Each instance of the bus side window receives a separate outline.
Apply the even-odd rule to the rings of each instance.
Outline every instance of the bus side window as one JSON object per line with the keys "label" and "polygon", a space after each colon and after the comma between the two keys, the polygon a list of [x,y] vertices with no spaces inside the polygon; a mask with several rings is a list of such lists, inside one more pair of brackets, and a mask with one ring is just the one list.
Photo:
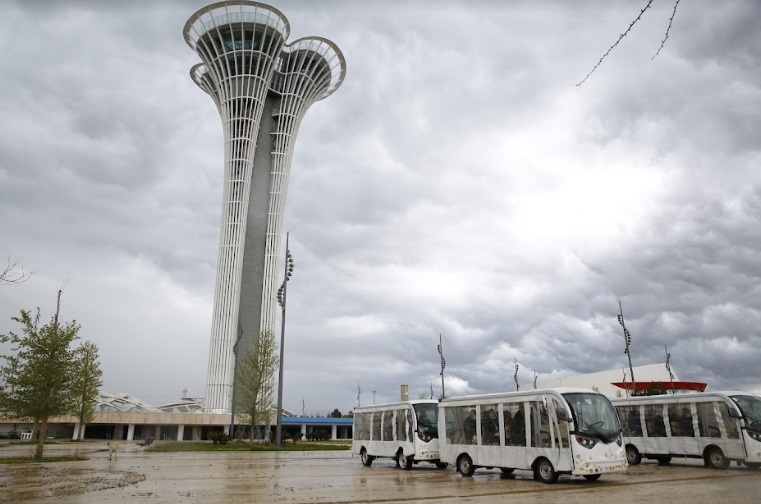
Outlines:
{"label": "bus side window", "polygon": [[648,437],[666,437],[666,432],[664,420],[662,415],[663,407],[662,405],[651,405],[646,407],[645,418],[647,433]]}
{"label": "bus side window", "polygon": [[468,407],[449,407],[444,409],[445,415],[446,439],[450,444],[466,444],[471,441],[465,439],[464,426],[464,420],[468,415]]}
{"label": "bus side window", "polygon": [[531,447],[551,447],[549,419],[546,409],[542,401],[531,401],[529,404],[531,432]]}
{"label": "bus side window", "polygon": [[410,441],[414,441],[414,435],[412,431],[413,429],[413,419],[412,417],[413,413],[410,409],[406,409],[406,420],[408,428],[407,431],[407,440]]}
{"label": "bus side window", "polygon": [[729,415],[729,409],[726,403],[719,404],[719,409],[727,435],[727,438],[732,439],[739,439],[739,433],[737,427],[737,421]]}
{"label": "bus side window", "polygon": [[717,419],[714,408],[715,403],[709,402],[701,402],[696,404],[697,408],[699,432],[701,437],[716,438],[720,438],[721,435]]}
{"label": "bus side window", "polygon": [[393,440],[393,426],[394,428],[393,419],[393,411],[387,411],[383,413],[383,436],[382,440],[389,441]]}
{"label": "bus side window", "polygon": [[565,406],[556,399],[552,397],[552,405],[554,406],[555,416],[557,420],[556,445],[562,448],[570,448],[569,439],[569,428],[566,413]]}
{"label": "bus side window", "polygon": [[372,414],[372,440],[381,440],[381,418],[382,416],[380,412],[376,412]]}
{"label": "bus side window", "polygon": [[509,432],[505,432],[505,442],[507,445],[518,446],[526,446],[524,404],[525,403],[522,402],[518,403],[504,404],[503,409],[506,418],[508,413],[511,419],[510,423]]}
{"label": "bus side window", "polygon": [[481,444],[488,445],[499,445],[499,422],[497,410],[497,405],[491,404],[489,405],[481,405]]}
{"label": "bus side window", "polygon": [[396,439],[402,441],[406,441],[406,435],[407,431],[406,424],[407,416],[405,413],[409,409],[405,409],[401,410],[396,410],[396,423],[395,427]]}

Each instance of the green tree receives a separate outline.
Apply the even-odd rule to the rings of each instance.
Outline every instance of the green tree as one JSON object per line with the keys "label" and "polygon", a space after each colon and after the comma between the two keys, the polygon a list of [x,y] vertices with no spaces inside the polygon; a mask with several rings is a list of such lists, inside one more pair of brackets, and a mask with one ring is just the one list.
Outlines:
{"label": "green tree", "polygon": [[58,294],[56,313],[51,321],[40,327],[40,308],[34,317],[29,311],[21,310],[20,316],[11,318],[22,325],[22,335],[11,332],[7,335],[0,335],[0,343],[10,343],[15,355],[2,355],[6,365],[0,366],[0,382],[5,390],[2,408],[13,413],[20,418],[28,418],[40,422],[40,431],[34,457],[41,460],[43,454],[48,418],[69,413],[71,405],[70,383],[71,371],[75,364],[75,356],[70,344],[78,338],[79,325],[74,321],[61,324],[59,320],[61,290]]}
{"label": "green tree", "polygon": [[98,347],[90,341],[86,341],[74,351],[76,360],[72,375],[72,380],[70,390],[73,403],[71,413],[79,419],[80,423],[77,439],[83,439],[86,425],[92,421],[95,415],[95,409],[99,396],[99,390],[102,385],[102,372],[98,358]]}
{"label": "green tree", "polygon": [[279,364],[275,337],[272,331],[261,331],[257,346],[246,353],[236,370],[235,397],[236,410],[246,419],[250,426],[251,440],[253,440],[257,426],[270,424],[275,379],[274,376]]}
{"label": "green tree", "polygon": [[328,416],[328,417],[335,418],[342,418],[343,415],[342,414],[336,407]]}

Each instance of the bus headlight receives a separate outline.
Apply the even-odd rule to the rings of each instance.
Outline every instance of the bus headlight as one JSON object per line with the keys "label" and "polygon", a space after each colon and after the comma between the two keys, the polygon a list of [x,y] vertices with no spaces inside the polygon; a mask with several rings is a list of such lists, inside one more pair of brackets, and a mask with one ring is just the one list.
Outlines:
{"label": "bus headlight", "polygon": [[418,438],[424,442],[429,442],[432,438],[430,435],[426,434],[421,431],[418,431]]}
{"label": "bus headlight", "polygon": [[576,436],[576,441],[583,447],[589,449],[593,448],[596,444],[597,440],[589,438],[578,436]]}
{"label": "bus headlight", "polygon": [[761,442],[761,433],[755,432],[756,431],[747,430],[748,433],[751,438],[756,441]]}

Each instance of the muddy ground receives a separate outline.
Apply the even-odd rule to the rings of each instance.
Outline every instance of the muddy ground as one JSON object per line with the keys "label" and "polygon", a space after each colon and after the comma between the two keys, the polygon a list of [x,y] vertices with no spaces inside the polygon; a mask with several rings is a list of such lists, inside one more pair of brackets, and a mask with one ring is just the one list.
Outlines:
{"label": "muddy ground", "polygon": [[[452,469],[440,470],[429,464],[421,464],[408,471],[397,469],[391,460],[376,460],[369,469],[347,451],[325,452],[287,452],[155,453],[128,442],[122,442],[117,461],[109,461],[105,442],[58,443],[46,447],[46,456],[82,454],[88,461],[14,465],[0,465],[0,502],[65,504],[126,503],[208,503],[215,504],[264,502],[283,503],[467,503],[486,504],[510,502],[525,504],[559,502],[564,504],[631,503],[641,504],[657,502],[700,504],[761,502],[761,472],[734,465],[727,471],[705,469],[700,461],[676,459],[667,467],[647,461],[622,473],[606,475],[594,483],[577,477],[562,476],[554,486],[533,482],[530,472],[518,471],[507,477],[496,470],[478,470],[472,478],[463,478]],[[31,455],[33,448],[28,445],[0,446],[0,457]]]}

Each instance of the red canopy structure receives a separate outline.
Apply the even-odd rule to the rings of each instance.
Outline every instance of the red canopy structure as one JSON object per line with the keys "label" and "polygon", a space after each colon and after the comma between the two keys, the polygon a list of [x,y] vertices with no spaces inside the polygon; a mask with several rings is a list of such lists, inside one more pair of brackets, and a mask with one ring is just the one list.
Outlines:
{"label": "red canopy structure", "polygon": [[653,381],[649,382],[636,382],[634,383],[626,381],[628,382],[613,382],[612,385],[627,390],[632,390],[636,387],[636,390],[645,390],[653,388],[659,388],[666,391],[671,390],[675,392],[704,392],[708,384],[702,382],[670,381],[657,382]]}

